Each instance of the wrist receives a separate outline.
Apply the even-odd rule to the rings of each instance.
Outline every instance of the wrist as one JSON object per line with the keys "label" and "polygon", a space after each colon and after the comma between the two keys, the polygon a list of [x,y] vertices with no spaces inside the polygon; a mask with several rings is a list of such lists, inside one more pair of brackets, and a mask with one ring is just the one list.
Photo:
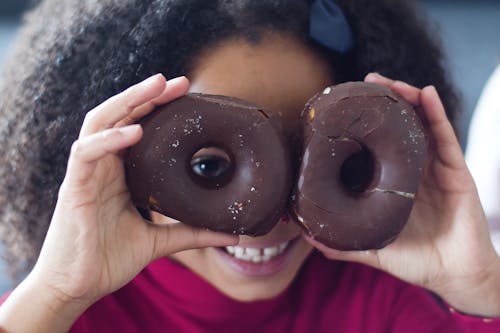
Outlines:
{"label": "wrist", "polygon": [[437,288],[431,289],[435,292],[455,310],[462,313],[474,316],[493,318],[500,318],[500,257],[480,274],[476,276],[452,279],[442,286]]}
{"label": "wrist", "polygon": [[76,300],[71,300],[46,287],[42,281],[38,281],[36,277],[30,274],[11,294],[5,302],[0,308],[0,329],[4,329],[7,332],[67,332],[82,313],[87,309],[90,304]]}

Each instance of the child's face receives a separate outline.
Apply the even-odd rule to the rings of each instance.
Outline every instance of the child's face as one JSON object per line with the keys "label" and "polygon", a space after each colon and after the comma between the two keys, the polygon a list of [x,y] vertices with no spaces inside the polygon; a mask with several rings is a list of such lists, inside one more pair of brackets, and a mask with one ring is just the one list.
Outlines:
{"label": "child's face", "polygon": [[[268,36],[254,46],[242,40],[230,40],[200,55],[189,78],[192,84],[189,91],[230,96],[240,98],[283,114],[284,125],[289,132],[296,130],[299,115],[308,99],[328,85],[333,83],[329,67],[324,59],[297,41],[273,34]],[[270,233],[260,237],[241,236],[238,252],[248,248],[260,249],[260,255],[265,251],[273,258],[256,264],[251,261],[254,251],[250,250],[247,260],[238,259],[228,254],[225,248],[208,248],[191,250],[178,253],[172,257],[207,280],[224,293],[235,299],[246,301],[269,298],[281,293],[296,275],[301,265],[312,248],[300,237],[301,229],[294,223],[281,220]],[[277,247],[289,242],[283,253],[274,257]],[[154,220],[166,219],[154,213]]]}

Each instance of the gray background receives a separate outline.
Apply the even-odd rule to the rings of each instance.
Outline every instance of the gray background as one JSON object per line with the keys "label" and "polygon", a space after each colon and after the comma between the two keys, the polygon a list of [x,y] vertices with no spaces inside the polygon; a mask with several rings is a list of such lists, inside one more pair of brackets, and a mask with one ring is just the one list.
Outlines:
{"label": "gray background", "polygon": [[[495,67],[500,61],[500,0],[452,1],[454,0],[421,0],[423,6],[428,10],[430,18],[437,23],[441,37],[448,55],[449,65],[453,79],[463,96],[464,105],[462,142],[465,147],[466,140],[466,130],[471,115],[476,104],[483,86]],[[14,37],[16,29],[20,21],[21,10],[30,2],[21,0],[0,0],[0,67]],[[11,287],[7,279],[2,277],[4,266],[0,263],[0,295]]]}

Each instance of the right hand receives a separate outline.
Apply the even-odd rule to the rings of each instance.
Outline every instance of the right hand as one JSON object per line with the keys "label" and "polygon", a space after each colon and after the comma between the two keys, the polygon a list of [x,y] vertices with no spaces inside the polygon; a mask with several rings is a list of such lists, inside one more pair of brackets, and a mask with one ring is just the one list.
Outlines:
{"label": "right hand", "polygon": [[166,103],[185,94],[189,85],[188,79],[181,77],[167,82],[162,75],[157,75],[111,98],[88,113],[82,126],[79,138],[72,146],[65,178],[62,184],[52,220],[38,260],[31,274],[31,280],[50,291],[63,302],[76,302],[88,305],[123,286],[141,271],[147,264],[156,259],[182,250],[201,247],[235,245],[238,241],[238,237],[195,228],[179,223],[157,226],[146,223],[133,205],[126,185],[121,154],[123,150],[135,144],[142,136],[142,127],[132,124],[153,110],[155,106]]}

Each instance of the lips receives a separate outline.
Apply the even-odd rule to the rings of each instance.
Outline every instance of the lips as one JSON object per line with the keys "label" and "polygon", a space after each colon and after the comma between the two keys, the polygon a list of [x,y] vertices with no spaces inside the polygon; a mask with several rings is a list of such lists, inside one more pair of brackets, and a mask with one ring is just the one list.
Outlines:
{"label": "lips", "polygon": [[276,274],[283,270],[291,259],[293,250],[300,236],[292,240],[288,240],[271,244],[264,244],[260,247],[257,243],[246,246],[230,246],[222,248],[216,248],[221,258],[230,269],[238,273],[251,277],[262,277]]}

